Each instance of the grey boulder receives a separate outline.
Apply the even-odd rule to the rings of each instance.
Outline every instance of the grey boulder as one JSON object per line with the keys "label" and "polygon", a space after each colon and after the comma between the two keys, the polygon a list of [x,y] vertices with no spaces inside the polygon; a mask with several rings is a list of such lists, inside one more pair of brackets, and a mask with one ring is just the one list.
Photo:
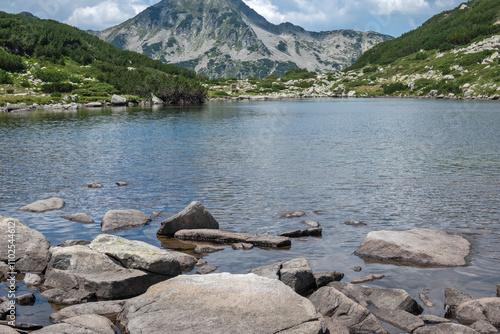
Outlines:
{"label": "grey boulder", "polygon": [[225,273],[205,275],[183,275],[153,286],[144,294],[127,301],[117,319],[126,334],[153,333],[164,333],[166,328],[172,333],[180,334],[185,333],[238,333],[242,334],[277,333],[304,333],[312,334],[324,332],[324,323],[309,300],[295,293],[281,282],[250,274],[246,275],[235,275]]}
{"label": "grey boulder", "polygon": [[306,215],[305,212],[304,212],[300,210],[292,210],[290,211],[285,211],[278,214],[278,217],[281,218],[293,218],[302,217]]}
{"label": "grey boulder", "polygon": [[495,326],[500,326],[500,297],[488,297],[466,302],[459,305],[456,309],[455,318],[461,322],[466,324],[478,321],[486,320]]}
{"label": "grey boulder", "polygon": [[424,321],[417,316],[414,315],[402,310],[378,309],[374,311],[374,315],[379,319],[396,327],[406,332],[412,332],[416,329],[425,325]]}
{"label": "grey boulder", "polygon": [[433,326],[428,326],[417,328],[412,334],[480,334],[477,331],[469,327],[453,323],[443,323],[445,324],[440,324]]}
{"label": "grey boulder", "polygon": [[142,226],[148,223],[152,220],[150,216],[140,211],[131,209],[132,210],[111,210],[106,213],[102,219],[101,224],[101,232],[105,233],[118,230],[136,227]]}
{"label": "grey boulder", "polygon": [[8,325],[0,325],[0,333],[5,334],[19,334],[19,332],[15,330],[12,326]]}
{"label": "grey boulder", "polygon": [[38,213],[40,213],[51,210],[55,210],[63,208],[65,204],[64,200],[61,199],[56,197],[52,197],[54,198],[43,199],[45,200],[40,200],[19,208],[19,210],[24,211],[28,211]]}
{"label": "grey boulder", "polygon": [[466,265],[466,258],[469,254],[470,250],[470,245],[469,241],[460,235],[432,229],[415,229],[407,231],[374,231],[369,233],[363,242],[355,252],[355,255],[369,261],[375,261],[395,263],[402,265],[429,267],[453,267]]}
{"label": "grey boulder", "polygon": [[445,288],[445,298],[444,302],[445,314],[448,317],[454,318],[456,309],[458,306],[464,303],[475,300],[475,298],[468,294],[460,290],[449,288]]}
{"label": "grey boulder", "polygon": [[320,228],[309,228],[311,229],[301,230],[297,230],[279,233],[278,235],[283,237],[296,238],[310,236],[321,236],[322,234],[322,229]]}
{"label": "grey boulder", "polygon": [[165,235],[170,236],[174,235],[177,231],[187,229],[218,229],[219,225],[217,221],[200,202],[192,202],[190,205],[180,212],[173,216],[161,222],[161,226],[157,232],[158,235]]}
{"label": "grey boulder", "polygon": [[108,301],[90,302],[76,305],[72,305],[62,309],[57,312],[50,315],[50,319],[53,323],[57,323],[61,322],[66,319],[82,315],[89,314],[94,314],[109,317],[117,316],[122,310],[125,303],[125,300],[118,300],[116,301]]}
{"label": "grey boulder", "polygon": [[332,282],[339,281],[341,281],[344,277],[344,273],[332,271],[329,271],[325,272],[317,272],[313,274],[316,282],[316,288],[321,288],[319,287],[325,286]]}
{"label": "grey boulder", "polygon": [[[50,243],[43,234],[22,224],[19,220],[11,218],[6,218],[0,224],[0,234],[6,238],[12,230],[14,230],[15,242],[15,266],[16,270],[23,272],[42,272],[47,265],[49,252]],[[1,247],[0,252],[0,261],[8,262],[8,247]]]}
{"label": "grey boulder", "polygon": [[216,243],[223,243],[227,244],[238,243],[249,243],[255,246],[268,247],[286,247],[291,245],[290,239],[286,237],[274,236],[267,234],[269,233],[256,234],[226,231],[215,229],[188,229],[175,232],[175,238],[182,240],[205,241]]}
{"label": "grey boulder", "polygon": [[31,332],[34,334],[69,334],[67,333],[76,334],[115,334],[119,333],[118,329],[113,324],[110,320],[102,316],[91,314],[87,314],[63,320],[61,323],[45,327],[42,329]]}
{"label": "grey boulder", "polygon": [[68,214],[61,216],[61,218],[76,222],[84,224],[90,224],[94,223],[94,220],[90,217],[87,215],[83,213],[77,213],[73,214]]}
{"label": "grey boulder", "polygon": [[112,96],[111,100],[111,104],[114,105],[125,105],[127,103],[127,99],[126,98],[115,94],[115,95]]}

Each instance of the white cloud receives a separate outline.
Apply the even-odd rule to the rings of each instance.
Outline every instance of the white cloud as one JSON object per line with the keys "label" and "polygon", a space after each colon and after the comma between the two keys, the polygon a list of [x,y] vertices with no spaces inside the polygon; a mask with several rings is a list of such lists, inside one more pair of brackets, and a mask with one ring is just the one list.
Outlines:
{"label": "white cloud", "polygon": [[243,0],[246,4],[269,21],[276,24],[280,23],[285,22],[285,15],[279,12],[278,7],[274,5],[268,0]]}
{"label": "white cloud", "polygon": [[122,1],[118,2],[114,0],[107,0],[94,6],[77,7],[65,22],[71,25],[81,28],[104,29],[120,23],[136,15],[148,7],[143,1],[134,0],[126,2]]}
{"label": "white cloud", "polygon": [[406,15],[407,14],[418,14],[429,10],[431,5],[425,0],[370,0],[372,9],[372,13],[378,15],[388,15],[397,13]]}

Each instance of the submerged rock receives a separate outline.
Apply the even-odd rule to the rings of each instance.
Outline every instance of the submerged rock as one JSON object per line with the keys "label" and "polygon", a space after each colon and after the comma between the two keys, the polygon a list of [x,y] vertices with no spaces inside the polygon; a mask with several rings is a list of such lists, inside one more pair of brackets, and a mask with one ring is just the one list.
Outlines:
{"label": "submerged rock", "polygon": [[310,220],[304,220],[300,222],[303,224],[305,224],[314,228],[318,228],[320,225],[320,223],[316,221]]}
{"label": "submerged rock", "polygon": [[306,215],[304,211],[297,210],[294,210],[290,211],[285,211],[278,214],[278,217],[281,218],[293,218],[302,217]]}
{"label": "submerged rock", "polygon": [[150,216],[144,213],[137,210],[111,210],[106,213],[102,219],[101,224],[101,232],[105,233],[118,230],[142,226],[148,223],[152,220]]}
{"label": "submerged rock", "polygon": [[200,202],[193,202],[182,211],[175,215],[161,222],[161,226],[157,232],[158,235],[165,235],[172,236],[178,231],[188,229],[219,229],[219,225],[217,221]]}
{"label": "submerged rock", "polygon": [[204,265],[196,271],[196,274],[200,275],[204,275],[209,274],[213,272],[217,269],[217,266],[209,265]]}
{"label": "submerged rock", "polygon": [[197,245],[194,251],[197,253],[201,254],[204,253],[212,253],[224,250],[224,248],[223,247],[219,247],[208,245]]}
{"label": "submerged rock", "polygon": [[89,188],[95,188],[93,189],[99,188],[103,188],[103,185],[101,183],[97,182],[92,182],[90,183],[85,184],[82,186]]}
{"label": "submerged rock", "polygon": [[255,235],[255,234],[224,231],[216,229],[189,229],[185,230],[181,230],[175,233],[174,237],[183,240],[206,241],[217,243],[224,243],[228,244],[237,243],[249,243],[256,246],[271,247],[283,247],[290,246],[291,242],[289,238],[276,236],[272,236],[266,233]]}
{"label": "submerged rock", "polygon": [[77,213],[73,214],[67,214],[60,217],[71,221],[72,221],[84,224],[90,224],[94,223],[94,220],[87,215],[83,213]]}
{"label": "submerged rock", "polygon": [[46,199],[37,201],[22,207],[18,210],[24,211],[28,211],[38,213],[40,213],[51,210],[56,210],[60,209],[64,207],[65,203],[61,198],[54,197]]}
{"label": "submerged rock", "polygon": [[189,333],[236,333],[243,334],[276,333],[280,332],[318,334],[324,332],[324,323],[309,300],[300,296],[280,282],[251,274],[245,275],[224,274],[194,275],[185,275],[154,285],[144,294],[127,301],[122,312],[118,315],[118,321],[128,334],[151,333],[163,333],[167,327],[170,332],[178,334]]}
{"label": "submerged rock", "polygon": [[369,233],[359,248],[355,251],[355,255],[371,261],[384,261],[413,266],[436,267],[453,267],[466,265],[466,258],[469,254],[470,250],[470,243],[463,237],[459,235],[437,230],[427,229],[415,229],[403,232],[395,231],[374,231]]}
{"label": "submerged rock", "polygon": [[250,243],[245,243],[241,242],[243,243],[236,243],[232,244],[232,248],[235,250],[248,250],[253,249],[254,245]]}
{"label": "submerged rock", "polygon": [[[50,243],[43,234],[22,224],[18,219],[8,218],[0,222],[0,234],[6,238],[10,233],[10,231],[14,230],[15,250],[15,270],[23,272],[42,272],[47,265],[49,252]],[[8,262],[9,258],[8,247],[0,247],[0,261]],[[2,245],[8,245],[5,241]]]}

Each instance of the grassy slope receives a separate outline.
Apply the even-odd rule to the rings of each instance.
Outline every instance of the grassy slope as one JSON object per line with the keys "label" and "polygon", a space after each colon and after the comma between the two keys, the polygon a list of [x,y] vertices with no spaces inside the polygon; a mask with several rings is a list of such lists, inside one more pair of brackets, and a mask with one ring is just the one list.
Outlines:
{"label": "grassy slope", "polygon": [[21,101],[45,103],[51,99],[57,101],[60,96],[66,94],[77,94],[84,100],[109,100],[110,96],[115,93],[134,96],[138,99],[149,97],[152,92],[167,101],[177,102],[181,99],[196,102],[202,101],[206,93],[195,73],[172,65],[167,65],[140,54],[119,49],[79,29],[51,20],[45,20],[0,12],[0,101]]}

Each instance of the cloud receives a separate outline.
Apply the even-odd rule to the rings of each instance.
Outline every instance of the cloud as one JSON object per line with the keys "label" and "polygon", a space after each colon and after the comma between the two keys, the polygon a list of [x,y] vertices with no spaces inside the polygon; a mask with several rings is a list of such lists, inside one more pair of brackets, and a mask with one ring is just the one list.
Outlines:
{"label": "cloud", "polygon": [[429,3],[425,0],[370,0],[372,9],[372,14],[381,15],[389,15],[397,13],[406,15],[409,14],[417,14],[422,13],[428,11],[431,7]]}
{"label": "cloud", "polygon": [[285,22],[285,15],[279,12],[278,7],[274,5],[268,0],[243,0],[246,4],[268,20],[272,23],[278,24],[284,22]]}
{"label": "cloud", "polygon": [[92,6],[88,6],[75,8],[72,15],[64,22],[83,29],[104,29],[120,23],[136,15],[148,7],[143,1],[136,1],[122,2],[124,1],[117,2],[113,0],[107,0]]}

